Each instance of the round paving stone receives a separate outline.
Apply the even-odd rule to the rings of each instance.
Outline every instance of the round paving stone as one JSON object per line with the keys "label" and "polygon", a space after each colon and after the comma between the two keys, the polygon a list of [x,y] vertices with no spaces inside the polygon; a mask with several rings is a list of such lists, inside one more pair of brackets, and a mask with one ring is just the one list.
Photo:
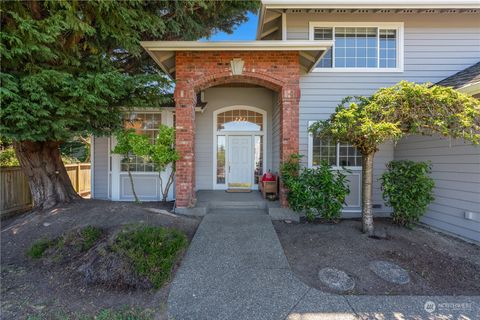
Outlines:
{"label": "round paving stone", "polygon": [[396,284],[406,284],[410,282],[410,277],[407,271],[401,267],[393,263],[386,261],[374,261],[370,263],[370,270],[374,272],[378,276],[384,280]]}
{"label": "round paving stone", "polygon": [[333,268],[324,268],[319,271],[318,276],[321,282],[328,286],[330,288],[335,290],[344,291],[352,290],[354,288],[355,284],[354,280],[343,271]]}

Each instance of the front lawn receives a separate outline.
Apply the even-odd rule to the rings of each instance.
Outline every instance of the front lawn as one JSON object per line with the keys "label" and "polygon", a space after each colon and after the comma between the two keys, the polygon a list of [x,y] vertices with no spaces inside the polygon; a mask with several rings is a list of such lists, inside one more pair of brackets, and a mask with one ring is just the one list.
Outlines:
{"label": "front lawn", "polygon": [[[175,217],[158,212],[162,210],[171,210],[171,204],[145,203],[138,205],[131,203],[94,200],[82,200],[62,207],[39,213],[29,213],[3,222],[1,238],[2,319],[120,319],[166,319],[166,301],[169,289],[169,283],[199,223],[199,219],[180,216]],[[155,208],[154,212],[147,210],[151,207]]]}

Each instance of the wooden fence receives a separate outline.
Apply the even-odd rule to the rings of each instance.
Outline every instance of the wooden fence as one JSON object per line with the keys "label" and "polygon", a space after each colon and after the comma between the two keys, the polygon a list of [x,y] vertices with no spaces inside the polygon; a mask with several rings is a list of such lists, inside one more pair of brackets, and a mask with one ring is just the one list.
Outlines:
{"label": "wooden fence", "polygon": [[[0,167],[0,213],[2,217],[10,215],[17,212],[28,210],[32,205],[32,200],[27,179],[20,167]],[[91,165],[88,163],[82,163],[78,164],[71,164],[65,165],[68,175],[76,192],[83,197],[90,195],[90,171]]]}

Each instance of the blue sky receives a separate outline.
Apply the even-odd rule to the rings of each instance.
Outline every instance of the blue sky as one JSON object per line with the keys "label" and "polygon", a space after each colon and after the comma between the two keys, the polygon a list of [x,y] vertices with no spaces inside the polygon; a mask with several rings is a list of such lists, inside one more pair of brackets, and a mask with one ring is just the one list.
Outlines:
{"label": "blue sky", "polygon": [[237,27],[231,35],[227,34],[223,32],[219,32],[208,39],[210,41],[222,41],[245,40],[255,40],[258,17],[257,15],[252,13],[248,13],[247,18],[248,16],[248,21]]}

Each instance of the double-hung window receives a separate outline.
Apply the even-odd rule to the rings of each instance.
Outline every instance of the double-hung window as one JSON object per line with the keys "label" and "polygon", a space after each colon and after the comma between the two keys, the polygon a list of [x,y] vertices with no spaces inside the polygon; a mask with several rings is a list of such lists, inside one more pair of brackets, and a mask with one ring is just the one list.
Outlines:
{"label": "double-hung window", "polygon": [[320,138],[309,132],[308,149],[308,167],[318,167],[322,162],[326,162],[330,166],[339,168],[342,167],[352,168],[353,169],[362,167],[362,154],[353,146],[346,142],[338,142],[328,139]]}
{"label": "double-hung window", "polygon": [[[137,134],[147,135],[152,143],[154,142],[158,134],[159,128],[162,121],[161,112],[132,112],[124,114],[123,119],[124,129],[134,129]],[[152,162],[139,156],[132,155],[128,158],[121,159],[121,171],[127,171],[130,165],[130,171],[141,172],[152,172],[156,171]]]}
{"label": "double-hung window", "polygon": [[403,67],[403,23],[386,23],[382,24],[362,23],[332,23],[312,22],[310,25],[310,40],[334,40],[333,47],[326,52],[316,66],[317,71],[327,71],[333,69],[337,71],[402,71]]}

